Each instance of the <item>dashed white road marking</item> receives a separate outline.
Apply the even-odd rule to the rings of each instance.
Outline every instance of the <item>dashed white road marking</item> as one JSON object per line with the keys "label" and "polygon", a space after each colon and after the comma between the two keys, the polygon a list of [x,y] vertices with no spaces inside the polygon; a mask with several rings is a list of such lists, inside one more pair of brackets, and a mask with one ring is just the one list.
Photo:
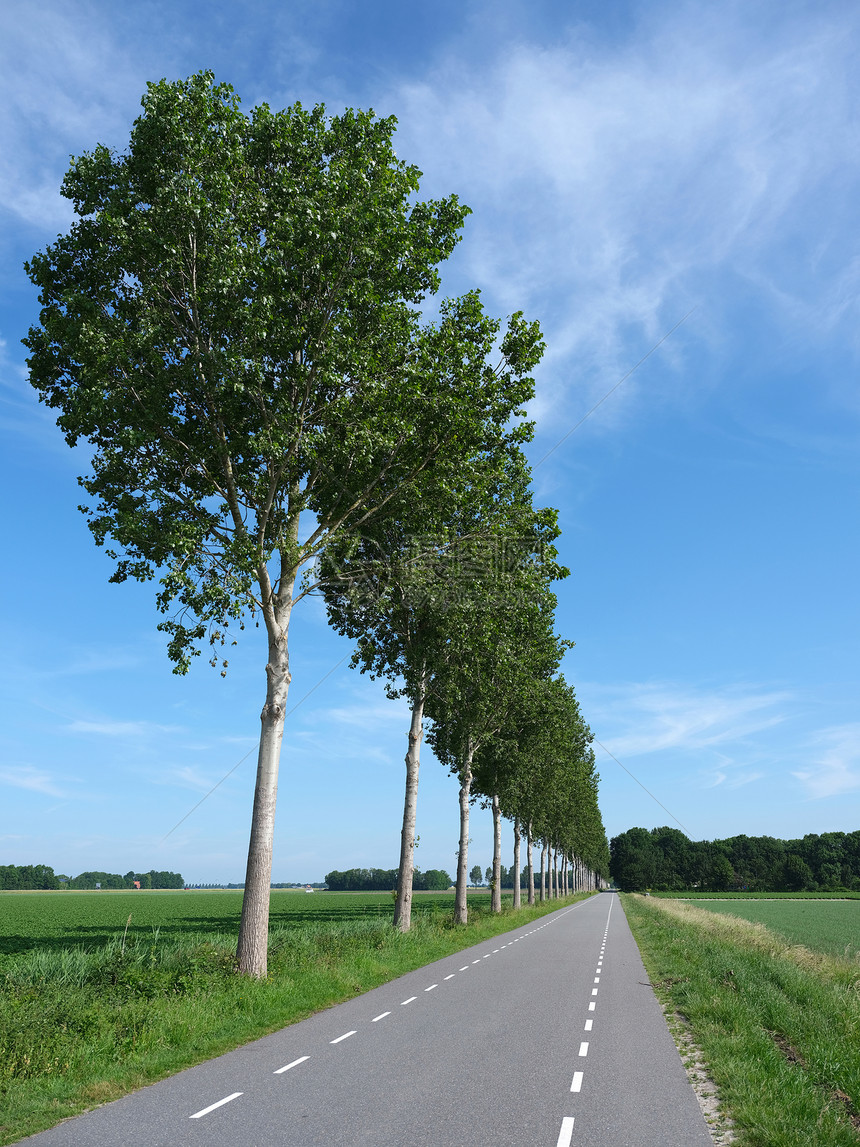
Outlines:
{"label": "dashed white road marking", "polygon": [[580,1092],[581,1090],[584,1072],[574,1072],[572,1083],[570,1088],[571,1092]]}
{"label": "dashed white road marking", "polygon": [[475,959],[477,960],[473,960],[472,963],[473,965],[476,964],[480,963],[480,959]]}
{"label": "dashed white road marking", "polygon": [[371,1022],[375,1023],[382,1019],[391,1014],[391,1011],[385,1011],[376,1017],[375,1016]]}
{"label": "dashed white road marking", "polygon": [[438,985],[439,984],[433,984],[423,990],[426,992],[428,992],[435,989]]}
{"label": "dashed white road marking", "polygon": [[573,1133],[574,1121],[574,1117],[564,1117],[562,1121],[561,1127],[556,1147],[570,1147]]}
{"label": "dashed white road marking", "polygon": [[590,1019],[585,1021],[584,1031],[591,1031],[593,1027],[593,1020]]}
{"label": "dashed white road marking", "polygon": [[593,1001],[589,1003],[589,1011],[594,1011],[596,1008],[596,1002]]}
{"label": "dashed white road marking", "polygon": [[328,1042],[331,1044],[337,1044],[356,1034],[356,1030],[352,1030]]}
{"label": "dashed white road marking", "polygon": [[468,970],[469,966],[470,965],[468,965],[459,969],[459,971],[463,971]]}
{"label": "dashed white road marking", "polygon": [[404,1006],[412,1002],[416,999],[417,999],[417,996],[413,996],[401,1002],[401,1006]]}
{"label": "dashed white road marking", "polygon": [[594,978],[593,982],[597,985],[600,981],[600,977],[598,976]]}
{"label": "dashed white road marking", "polygon": [[311,1057],[306,1055],[301,1057],[282,1067],[276,1070],[273,1074],[281,1074],[286,1072],[298,1065],[308,1060]]}
{"label": "dashed white road marking", "polygon": [[455,972],[443,978],[447,981],[448,980],[449,980],[455,976]]}
{"label": "dashed white road marking", "polygon": [[589,1044],[588,1042],[580,1042],[579,1055],[582,1057],[587,1056]]}
{"label": "dashed white road marking", "polygon": [[238,1092],[228,1096],[192,1115],[188,1118],[197,1119],[202,1117],[214,1110],[234,1100],[244,1093]]}

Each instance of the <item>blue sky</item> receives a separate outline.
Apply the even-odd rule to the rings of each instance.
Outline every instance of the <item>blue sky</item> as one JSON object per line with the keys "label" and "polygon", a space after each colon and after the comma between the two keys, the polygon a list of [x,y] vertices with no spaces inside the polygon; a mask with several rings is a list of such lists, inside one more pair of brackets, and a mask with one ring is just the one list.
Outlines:
{"label": "blue sky", "polygon": [[[741,833],[783,836],[860,827],[860,716],[858,712],[858,493],[860,489],[858,354],[858,39],[860,11],[854,3],[468,2],[138,3],[122,14],[116,4],[8,2],[0,15],[0,463],[5,504],[0,863],[51,863],[56,870],[173,868],[195,882],[242,879],[253,784],[254,753],[166,840],[165,835],[255,744],[264,690],[264,646],[247,633],[224,681],[200,659],[186,679],[171,675],[150,586],[106,584],[111,569],[76,510],[85,456],[72,453],[29,389],[20,339],[37,316],[36,296],[20,264],[71,222],[58,189],[70,157],[101,143],[123,149],[147,80],[183,77],[209,66],[245,101],[359,106],[398,116],[397,154],[422,168],[425,196],[457,192],[475,211],[442,279],[447,295],[478,285],[491,312],[540,318],[549,348],[537,375],[535,463],[684,316],[688,318],[535,472],[536,500],[560,508],[562,557],[573,573],[559,588],[559,630],[577,643],[564,664],[595,734],[697,840]],[[274,879],[317,880],[331,868],[396,865],[408,714],[348,666],[349,644],[328,631],[319,603],[302,603],[291,634],[294,704],[340,663],[290,718],[282,760]],[[456,785],[425,750],[420,793],[418,864],[452,870],[457,840]],[[635,825],[675,823],[600,749],[601,809],[610,836]],[[490,862],[490,814],[476,810],[472,850],[476,863]]]}

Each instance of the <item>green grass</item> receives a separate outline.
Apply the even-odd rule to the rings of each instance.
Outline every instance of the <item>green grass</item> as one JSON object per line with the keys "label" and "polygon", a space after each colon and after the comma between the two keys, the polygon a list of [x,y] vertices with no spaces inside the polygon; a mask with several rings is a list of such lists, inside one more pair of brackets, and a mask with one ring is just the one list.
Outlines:
{"label": "green grass", "polygon": [[798,948],[762,926],[699,907],[653,898],[624,896],[624,906],[652,983],[668,1011],[684,1017],[718,1088],[723,1109],[733,1121],[741,1147],[841,1147],[860,1143],[860,964]]}
{"label": "green grass", "polygon": [[860,948],[860,904],[853,902],[801,901],[767,901],[714,903],[710,902],[703,906],[709,911],[731,915],[762,924],[782,936],[791,944],[799,944],[830,955],[852,959],[856,957]]}
{"label": "green grass", "polygon": [[[287,1025],[451,953],[524,924],[582,896],[492,916],[487,896],[470,898],[470,925],[452,924],[453,896],[416,896],[413,930],[405,936],[391,928],[392,899],[386,894],[300,894],[275,892],[268,979],[262,982],[238,976],[233,969],[240,893],[22,894],[0,898],[7,947],[0,966],[0,1144],[8,1144],[77,1113]],[[124,936],[129,910],[133,920]]]}
{"label": "green grass", "polygon": [[860,900],[860,892],[844,890],[836,891],[792,892],[749,892],[745,891],[703,892],[694,890],[690,891],[653,891],[649,894],[657,898],[694,900],[707,899],[727,899],[750,900],[760,899],[819,900],[835,899],[842,900]]}
{"label": "green grass", "polygon": [[[3,955],[16,955],[31,949],[104,944],[123,932],[130,916],[128,938],[146,939],[157,926],[161,938],[201,938],[237,930],[242,903],[242,891],[191,891],[0,892],[0,967]],[[307,893],[288,890],[272,890],[270,920],[271,928],[329,920],[389,918],[393,910],[391,893]],[[444,914],[453,911],[454,894],[415,894],[413,911],[418,914]],[[469,902],[479,907],[489,905],[489,892],[469,895]]]}

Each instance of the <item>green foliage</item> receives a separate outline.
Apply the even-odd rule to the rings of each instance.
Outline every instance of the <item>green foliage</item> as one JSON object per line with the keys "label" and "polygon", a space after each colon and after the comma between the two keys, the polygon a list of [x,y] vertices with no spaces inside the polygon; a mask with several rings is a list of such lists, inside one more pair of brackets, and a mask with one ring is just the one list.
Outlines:
{"label": "green foliage", "polygon": [[0,890],[17,890],[56,889],[60,887],[60,882],[50,866],[40,865],[0,865]]}
{"label": "green foliage", "polygon": [[633,828],[613,839],[611,873],[619,888],[626,891],[650,889],[669,891],[689,890],[723,892],[741,891],[794,892],[809,891],[860,890],[860,832],[808,834],[798,841],[741,835],[723,840],[693,842],[677,829],[663,827],[650,830]]}
{"label": "green foliage", "polygon": [[[422,324],[416,304],[439,287],[437,266],[455,247],[467,210],[456,198],[417,202],[419,171],[395,157],[393,119],[353,110],[329,118],[321,107],[274,112],[264,104],[244,115],[234,91],[204,71],[184,82],[150,84],[124,156],[100,147],[74,160],[62,186],[79,217],[69,232],[26,265],[40,291],[41,323],[27,336],[31,382],[58,416],[69,443],[90,442],[93,472],[80,481],[95,503],[84,510],[97,542],[113,541],[117,581],[161,575],[160,606],[177,671],[185,671],[205,635],[222,644],[229,624],[249,611],[270,621],[271,593],[291,592],[296,572],[340,532],[356,531],[387,503],[393,492],[410,490],[428,466],[441,473],[522,435],[510,420],[533,392],[529,375],[542,347],[537,328],[514,314],[500,340],[502,363],[495,369],[486,363],[501,327],[485,315],[476,292],[441,304],[439,322]],[[307,510],[317,517],[309,538],[298,539],[298,517]]]}

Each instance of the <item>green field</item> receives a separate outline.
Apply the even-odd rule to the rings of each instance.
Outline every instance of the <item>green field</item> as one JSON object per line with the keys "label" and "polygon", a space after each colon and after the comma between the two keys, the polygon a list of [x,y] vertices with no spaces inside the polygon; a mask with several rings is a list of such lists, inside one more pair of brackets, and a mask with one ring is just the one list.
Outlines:
{"label": "green field", "polygon": [[[203,940],[237,934],[243,891],[190,891],[0,892],[0,960],[31,950],[101,946],[123,933],[128,922],[127,940],[150,940],[156,928],[161,940]],[[333,921],[386,919],[392,917],[393,903],[390,893],[340,893],[273,890],[271,896],[270,929],[274,931],[305,924]],[[452,893],[415,893],[413,914],[438,916],[453,913],[454,897]],[[489,907],[489,892],[469,894],[469,904],[478,910]],[[512,902],[510,894],[502,901]]]}
{"label": "green field", "polygon": [[838,957],[857,958],[860,947],[860,905],[857,901],[809,900],[759,900],[697,901],[697,906],[713,912],[740,917],[747,920],[761,923],[793,944],[797,944]]}

